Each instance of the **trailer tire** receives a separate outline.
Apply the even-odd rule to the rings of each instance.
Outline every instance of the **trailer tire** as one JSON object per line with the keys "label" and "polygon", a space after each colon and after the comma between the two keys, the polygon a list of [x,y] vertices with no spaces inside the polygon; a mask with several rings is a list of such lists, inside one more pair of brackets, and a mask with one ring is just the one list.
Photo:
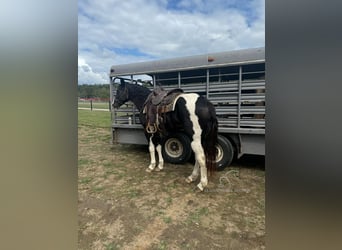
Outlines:
{"label": "trailer tire", "polygon": [[234,155],[234,149],[230,141],[225,137],[221,135],[218,135],[218,140],[216,146],[217,150],[216,161],[216,169],[217,171],[221,171],[223,170],[230,165],[233,159]]}
{"label": "trailer tire", "polygon": [[182,164],[186,162],[190,159],[192,152],[190,141],[190,139],[183,133],[175,133],[166,137],[163,141],[162,154],[165,161],[174,164]]}

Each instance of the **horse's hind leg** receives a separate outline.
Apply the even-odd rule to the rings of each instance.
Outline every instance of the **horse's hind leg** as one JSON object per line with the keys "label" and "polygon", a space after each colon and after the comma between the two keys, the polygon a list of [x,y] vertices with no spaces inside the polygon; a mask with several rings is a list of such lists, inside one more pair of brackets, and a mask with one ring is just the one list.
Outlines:
{"label": "horse's hind leg", "polygon": [[196,160],[192,174],[186,178],[186,182],[189,183],[193,182],[194,181],[198,178],[199,172],[199,165],[197,161],[198,160]]}
{"label": "horse's hind leg", "polygon": [[[208,183],[207,173],[207,170],[205,162],[205,161],[204,159],[204,164],[200,167],[201,175],[201,180],[199,184],[197,186],[202,192],[203,190],[207,185]],[[205,159],[204,153],[203,156]]]}
{"label": "horse's hind leg", "polygon": [[200,138],[195,138],[191,144],[191,146],[195,154],[195,158],[197,163],[199,166],[201,173],[201,178],[200,182],[197,186],[202,192],[205,186],[206,187],[208,183],[207,175],[207,171],[204,152],[203,147],[202,147]]}
{"label": "horse's hind leg", "polygon": [[155,151],[155,147],[153,142],[152,140],[153,136],[152,134],[149,141],[149,145],[150,159],[150,164],[146,170],[148,172],[149,172],[153,171],[156,165]]}

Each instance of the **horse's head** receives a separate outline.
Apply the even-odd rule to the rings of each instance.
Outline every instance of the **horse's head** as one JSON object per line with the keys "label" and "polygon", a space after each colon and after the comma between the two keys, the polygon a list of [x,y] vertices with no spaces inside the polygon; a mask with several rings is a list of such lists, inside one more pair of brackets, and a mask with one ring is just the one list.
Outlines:
{"label": "horse's head", "polygon": [[122,78],[120,84],[119,83],[116,91],[116,95],[112,104],[113,108],[118,108],[122,105],[127,102],[129,97],[128,96],[128,89],[126,84],[124,80]]}

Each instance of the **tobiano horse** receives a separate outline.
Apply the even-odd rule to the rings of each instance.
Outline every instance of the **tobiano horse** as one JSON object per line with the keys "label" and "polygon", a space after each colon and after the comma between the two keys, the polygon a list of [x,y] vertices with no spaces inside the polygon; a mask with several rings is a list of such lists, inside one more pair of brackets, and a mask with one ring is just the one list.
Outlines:
{"label": "tobiano horse", "polygon": [[[197,186],[202,192],[208,183],[208,175],[216,169],[216,149],[218,126],[215,109],[212,103],[204,97],[194,93],[180,93],[177,97],[173,105],[173,111],[168,112],[163,114],[163,131],[158,130],[150,131],[146,116],[144,109],[147,98],[151,95],[152,91],[145,87],[137,84],[127,83],[122,78],[120,84],[118,84],[116,94],[112,104],[113,108],[118,108],[128,101],[132,101],[140,113],[139,117],[142,124],[145,129],[145,134],[149,143],[150,163],[146,171],[150,172],[154,170],[159,171],[163,169],[164,162],[162,154],[162,139],[165,132],[175,132],[180,131],[186,134],[189,138],[191,142],[191,147],[195,156],[195,164],[191,175],[186,178],[186,182],[190,183],[194,181],[198,178],[200,172],[201,178]],[[159,162],[156,168],[156,160],[155,152],[157,150]]]}

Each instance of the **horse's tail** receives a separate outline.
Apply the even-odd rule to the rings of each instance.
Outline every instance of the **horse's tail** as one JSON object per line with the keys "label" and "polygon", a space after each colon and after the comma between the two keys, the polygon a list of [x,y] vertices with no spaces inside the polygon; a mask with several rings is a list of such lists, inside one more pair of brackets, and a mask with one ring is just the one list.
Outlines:
{"label": "horse's tail", "polygon": [[207,123],[206,130],[203,137],[202,138],[202,143],[206,159],[206,164],[208,172],[209,170],[210,175],[215,171],[216,167],[216,160],[217,150],[216,146],[217,142],[218,127],[218,123],[215,112],[215,108],[213,112],[212,112],[210,121]]}

